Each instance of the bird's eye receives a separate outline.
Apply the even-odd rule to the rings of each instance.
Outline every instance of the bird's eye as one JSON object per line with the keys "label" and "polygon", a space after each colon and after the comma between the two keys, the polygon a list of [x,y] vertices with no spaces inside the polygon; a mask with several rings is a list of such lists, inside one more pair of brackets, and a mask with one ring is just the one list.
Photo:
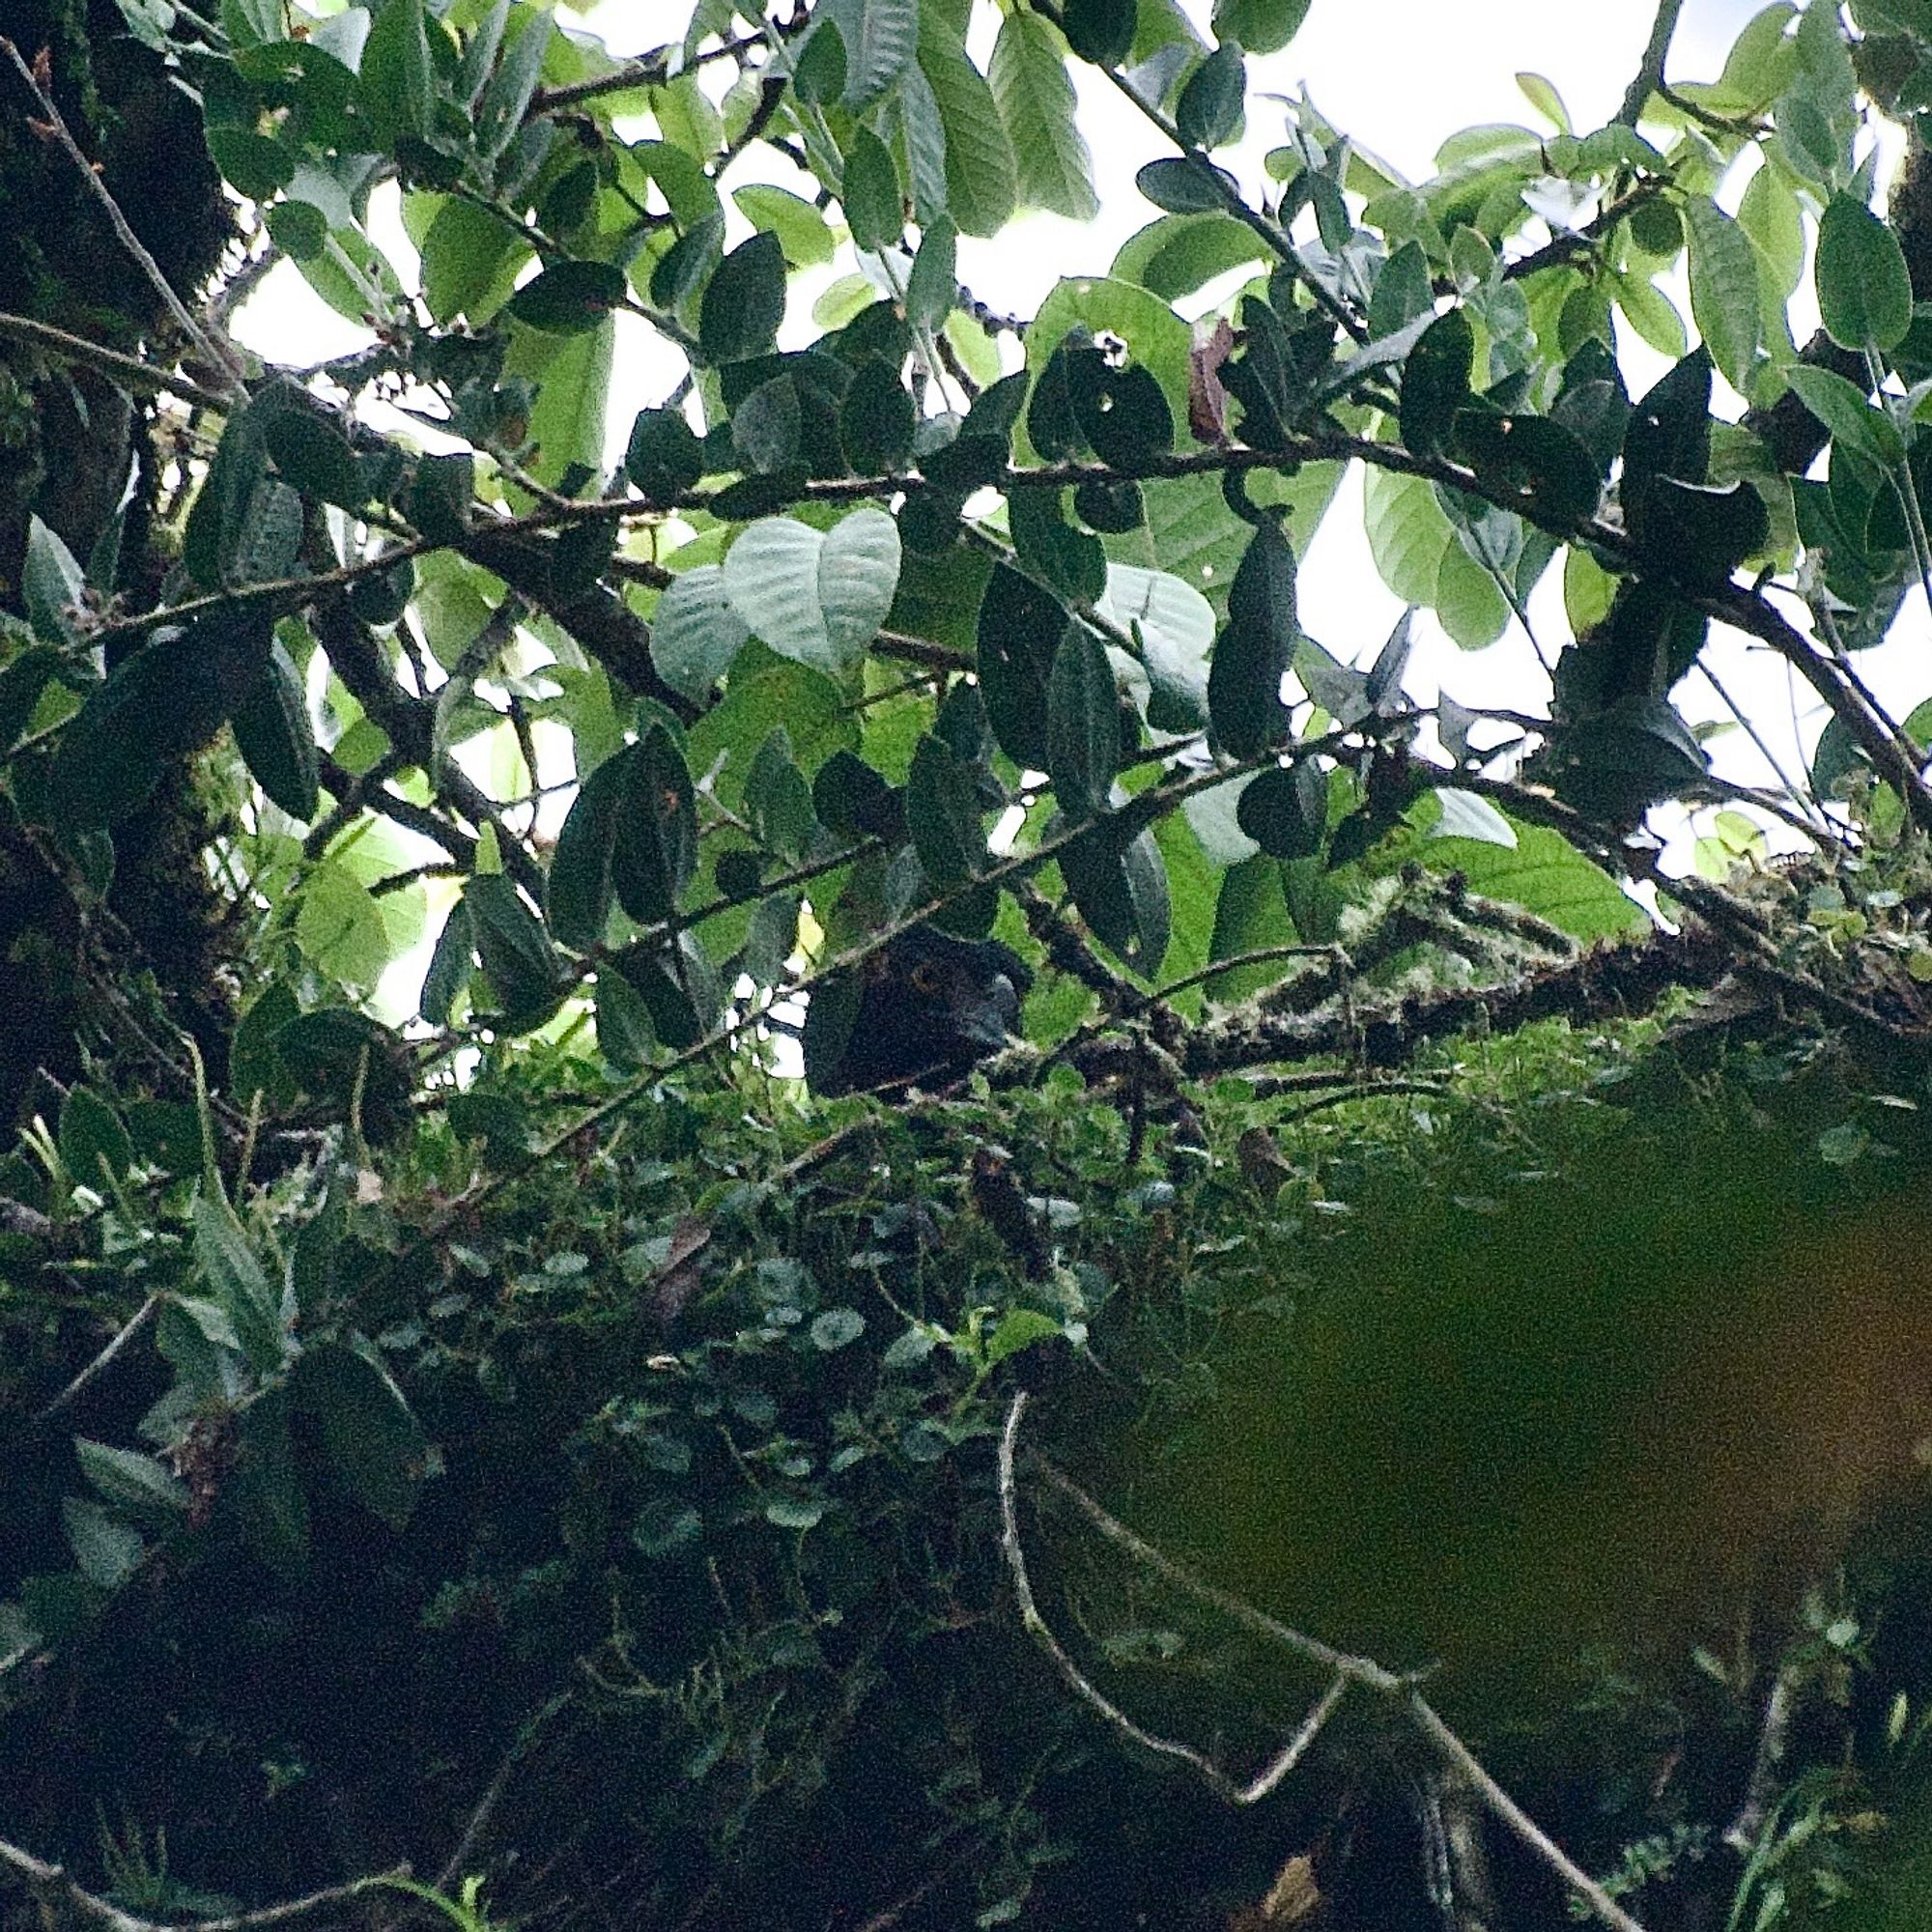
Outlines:
{"label": "bird's eye", "polygon": [[938,967],[933,961],[921,961],[914,966],[909,977],[913,988],[922,995],[928,997],[936,996],[941,988],[941,975]]}

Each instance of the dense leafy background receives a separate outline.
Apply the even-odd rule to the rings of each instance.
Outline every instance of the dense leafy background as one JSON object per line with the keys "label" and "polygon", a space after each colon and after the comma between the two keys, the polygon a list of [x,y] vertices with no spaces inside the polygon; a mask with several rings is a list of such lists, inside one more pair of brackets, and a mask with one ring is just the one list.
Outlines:
{"label": "dense leafy background", "polygon": [[[1309,1885],[1346,1925],[1439,1923],[1442,1886],[1500,1925],[1562,1911],[1548,1864],[1481,1825],[1398,1708],[1354,1712],[1270,1803],[1241,1813],[1080,1702],[1015,1607],[993,1445],[1021,1387],[1046,1453],[1220,1584],[1401,1667],[1438,1658],[1441,1708],[1644,1923],[1772,1925],[1862,1884],[1885,1809],[1912,1818],[1927,1676],[1914,1465],[1932,1361],[1919,1297],[1932,711],[1879,702],[1861,659],[1925,619],[1932,298],[1932,15],[1905,0],[1766,7],[1710,79],[1666,69],[1669,3],[1617,117],[1580,129],[1548,80],[1520,77],[1537,126],[1467,128],[1408,182],[1276,83],[1307,0],[816,0],[770,16],[711,0],[631,61],[535,0],[383,0],[312,13],[280,0],[43,0],[8,21],[0,100],[0,1092],[17,1136],[0,1161],[0,1870],[156,1919],[259,1905],[411,1864],[447,1911],[628,1925],[1293,1923]],[[1105,1694],[1233,1767],[1278,1749],[1311,1694],[1292,1666],[1084,1531],[1043,1488],[1026,1506],[1039,1604]],[[1009,947],[1032,976],[1021,1035],[948,1093],[841,1098],[855,1015],[917,926]],[[1720,780],[1684,693],[1723,631],[1805,692],[1804,764],[1760,791]],[[1012,318],[960,286],[961,254],[1033,209],[1086,221],[1105,189],[1146,204],[1139,232]],[[1411,611],[1376,646],[1303,630],[1297,568],[1353,466],[1373,567]],[[240,351],[226,321],[269,270],[298,273],[358,339],[320,367]],[[1467,650],[1526,635],[1521,687],[1493,708],[1417,692],[1418,612]],[[1161,152],[1109,183],[1079,123],[1076,71],[1117,87]],[[615,358],[646,352],[666,383],[630,423],[608,419]],[[1664,876],[1655,837],[1691,811],[1695,871]]]}

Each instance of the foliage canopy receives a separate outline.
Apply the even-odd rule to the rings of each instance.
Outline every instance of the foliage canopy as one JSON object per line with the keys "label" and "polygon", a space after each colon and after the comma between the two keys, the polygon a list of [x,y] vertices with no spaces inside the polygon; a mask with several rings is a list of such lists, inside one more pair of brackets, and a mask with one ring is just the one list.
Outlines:
{"label": "foliage canopy", "polygon": [[[1580,132],[1548,81],[1521,77],[1542,126],[1466,128],[1411,183],[1274,82],[1309,0],[804,0],[776,15],[717,0],[635,59],[536,0],[30,0],[0,51],[0,1091],[20,1141],[1,1161],[0,1867],[59,1909],[161,1920],[327,1889],[331,1910],[412,1859],[415,1900],[482,1925],[481,1873],[523,1914],[646,1924],[1289,1922],[1305,1883],[1349,1924],[1418,1924],[1443,1896],[1545,1912],[1560,1887],[1607,1924],[1769,1923],[1843,1887],[1861,1802],[1904,1782],[1931,1681],[1918,1621],[1800,1590],[1893,1492],[1892,1451],[1805,1406],[1764,1463],[1687,1428],[1659,1437],[1776,1533],[1732,1548],[1708,1514],[1671,1517],[1674,1601],[1639,1626],[1564,1606],[1547,1667],[1484,1646],[1516,1604],[1510,1563],[1410,1536],[1417,1520],[1531,1522],[1540,1577],[1595,1577],[1556,1528],[1620,1402],[1685,1400],[1714,1245],[1763,1358],[1830,1341],[1790,1274],[1916,1281],[1913,1235],[1872,1236],[1888,1176],[1922,1173],[1932,702],[1889,708],[1860,663],[1931,603],[1932,14],[1913,0],[1766,6],[1710,81],[1667,80],[1668,0],[1617,118]],[[1013,963],[1018,1036],[941,1094],[846,1096],[864,986],[934,930]],[[1017,319],[976,301],[960,276],[1027,210],[1085,221],[1100,203],[1074,76],[1116,87],[1148,128],[1144,227]],[[1258,1602],[1360,1532],[1311,1602],[1411,1666],[1445,1649],[1444,1709],[1548,1803],[1582,1866],[1533,1836],[1420,1689],[1369,1658],[1278,1644],[1136,1547],[1097,1494]],[[1719,775],[1684,693],[1738,635],[1808,693],[1807,767],[1756,789]],[[1376,569],[1410,611],[1376,648],[1302,628],[1296,570],[1354,466]],[[1415,613],[1471,651],[1520,631],[1553,573],[1564,621],[1500,708],[1414,690]],[[1267,1759],[1312,1675],[1384,1703],[1260,1806],[1195,1734]],[[361,340],[312,369],[242,351],[226,322],[264,273],[297,274]],[[1866,1785],[1824,1785],[1757,1715],[1766,1681],[1828,1709]],[[1026,1396],[1071,1525],[1028,1570],[1015,1490]],[[1533,1435],[1540,1463],[1430,1402],[1438,1345]],[[1757,1603],[1769,1647],[1665,1684],[1712,1606]],[[1907,1306],[1850,1299],[1895,1351],[1904,1411],[1932,1354]],[[1569,1288],[1545,1327],[1495,1285],[1533,1248]],[[1591,1789],[1552,1742],[1580,1700],[1607,1722]],[[1646,827],[1697,813],[1696,873],[1665,877]],[[620,356],[669,372],[628,425],[608,419]],[[1406,1853],[1397,1790],[1443,1827],[1443,1877]],[[1293,1525],[1254,1501],[1329,1459]],[[1633,345],[1667,366],[1632,394]]]}

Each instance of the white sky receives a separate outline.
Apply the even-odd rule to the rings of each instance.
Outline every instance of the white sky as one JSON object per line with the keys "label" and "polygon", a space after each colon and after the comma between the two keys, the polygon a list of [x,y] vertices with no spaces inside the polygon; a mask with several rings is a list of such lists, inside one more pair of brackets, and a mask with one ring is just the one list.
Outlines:
{"label": "white sky", "polygon": [[[1555,85],[1579,131],[1602,125],[1616,108],[1650,29],[1653,0],[1315,0],[1307,23],[1290,47],[1250,65],[1249,136],[1228,158],[1252,192],[1262,182],[1261,154],[1281,140],[1280,114],[1255,91],[1308,92],[1329,121],[1413,180],[1428,175],[1437,144],[1463,127],[1499,121],[1543,126],[1515,82],[1519,70],[1540,73]],[[1100,272],[1123,240],[1157,213],[1131,187],[1135,168],[1165,151],[1161,139],[1094,70],[1078,68],[1083,128],[1095,154],[1104,208],[1091,226],[1030,213],[994,240],[960,242],[960,279],[994,309],[1027,316],[1069,268]],[[1376,575],[1362,532],[1359,474],[1344,486],[1302,563],[1301,614],[1308,632],[1346,658],[1373,654],[1402,610]],[[1425,703],[1443,688],[1463,703],[1522,706],[1534,659],[1519,626],[1485,652],[1460,652],[1423,612],[1407,686]],[[355,346],[358,332],[327,310],[285,265],[242,313],[237,331],[255,350],[281,362],[309,362]],[[1822,719],[1801,695],[1795,717],[1784,668],[1733,634],[1719,634],[1713,666],[1794,774]],[[617,460],[635,411],[660,402],[681,374],[681,361],[633,318],[623,317],[611,396],[611,458]],[[1672,47],[1671,79],[1714,79],[1738,30],[1758,9],[1757,0],[1688,0]],[[1916,592],[1888,645],[1861,661],[1882,696],[1907,710],[1932,688],[1924,664],[1932,623]],[[607,0],[584,18],[620,56],[657,45],[684,15],[683,0]],[[1771,784],[1774,776],[1741,732],[1732,729],[1711,745],[1720,774],[1740,783]],[[828,280],[852,269],[849,248],[835,267],[796,277],[787,338],[810,339],[810,301]],[[1541,636],[1566,639],[1558,568],[1549,571],[1530,606]],[[1693,675],[1678,695],[1692,722],[1723,715],[1715,696]],[[727,187],[768,174],[797,186],[797,178],[753,150],[728,176]],[[408,285],[415,266],[392,213],[377,233]],[[1662,363],[1639,344],[1626,360],[1633,388],[1641,390]],[[1689,864],[1688,843],[1679,832],[1665,862],[1673,871]],[[990,41],[997,14],[982,4],[976,30]],[[1209,0],[1182,0],[1205,22]],[[1794,318],[1802,341],[1810,318]]]}

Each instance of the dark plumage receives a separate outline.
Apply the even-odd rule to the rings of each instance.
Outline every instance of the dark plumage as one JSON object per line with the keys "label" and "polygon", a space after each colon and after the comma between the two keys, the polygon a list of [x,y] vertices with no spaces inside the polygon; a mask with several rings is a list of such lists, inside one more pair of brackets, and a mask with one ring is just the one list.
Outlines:
{"label": "dark plumage", "polygon": [[1009,948],[993,941],[968,942],[923,926],[911,929],[871,956],[852,975],[833,978],[813,995],[803,1031],[806,1066],[813,1093],[828,1097],[915,1079],[931,1086],[954,1080],[1007,1042],[1033,975]]}

